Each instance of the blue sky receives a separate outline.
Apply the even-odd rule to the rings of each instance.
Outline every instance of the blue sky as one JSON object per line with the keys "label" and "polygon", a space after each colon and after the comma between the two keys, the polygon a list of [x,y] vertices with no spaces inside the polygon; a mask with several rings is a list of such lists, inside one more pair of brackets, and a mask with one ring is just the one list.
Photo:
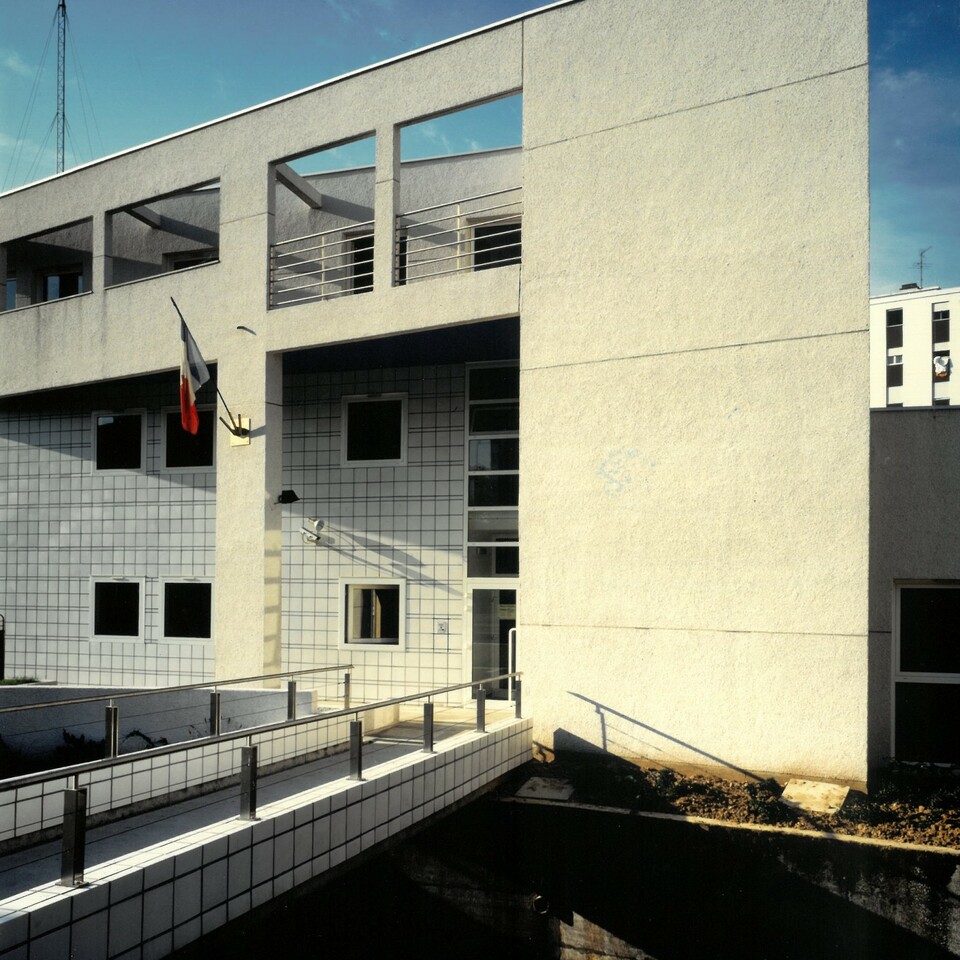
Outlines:
{"label": "blue sky", "polygon": [[[67,0],[69,22],[67,112],[70,127],[66,166],[120,150],[284,94],[319,81],[516,14],[537,5],[531,0],[228,0]],[[871,0],[871,290],[879,294],[920,278],[915,265],[920,249],[930,247],[924,284],[960,285],[960,0]],[[56,40],[49,35],[57,0],[0,0],[0,187],[7,188],[54,172],[54,136]],[[454,127],[426,126],[407,135],[403,151],[410,156],[510,143],[519,127],[519,106],[508,103],[489,111],[468,135]],[[21,128],[48,36],[51,42],[28,127]]]}

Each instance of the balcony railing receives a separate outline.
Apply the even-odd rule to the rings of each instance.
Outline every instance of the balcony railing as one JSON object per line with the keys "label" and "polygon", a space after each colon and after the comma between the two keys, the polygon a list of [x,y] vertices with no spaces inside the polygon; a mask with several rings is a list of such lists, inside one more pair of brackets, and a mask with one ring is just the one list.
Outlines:
{"label": "balcony railing", "polygon": [[454,273],[486,269],[520,263],[521,251],[522,189],[518,187],[503,191],[476,196],[400,214],[396,220],[394,263],[394,283],[400,285]]}
{"label": "balcony railing", "polygon": [[282,241],[270,246],[270,306],[274,307],[357,294],[371,290],[373,285],[373,220]]}

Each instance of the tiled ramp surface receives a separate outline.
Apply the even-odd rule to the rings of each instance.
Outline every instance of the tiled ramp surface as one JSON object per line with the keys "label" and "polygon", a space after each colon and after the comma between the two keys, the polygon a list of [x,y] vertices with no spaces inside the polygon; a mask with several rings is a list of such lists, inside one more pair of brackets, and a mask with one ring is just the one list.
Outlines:
{"label": "tiled ramp surface", "polygon": [[88,831],[84,887],[59,887],[60,843],[46,844],[0,858],[0,960],[145,960],[162,957],[261,904],[314,877],[475,792],[530,758],[531,719],[488,719],[486,733],[462,730],[437,742],[434,754],[424,754],[416,742],[405,741],[402,729],[364,747],[364,781],[348,781],[348,755],[341,754],[260,779],[256,821],[239,820],[239,791],[236,787]]}

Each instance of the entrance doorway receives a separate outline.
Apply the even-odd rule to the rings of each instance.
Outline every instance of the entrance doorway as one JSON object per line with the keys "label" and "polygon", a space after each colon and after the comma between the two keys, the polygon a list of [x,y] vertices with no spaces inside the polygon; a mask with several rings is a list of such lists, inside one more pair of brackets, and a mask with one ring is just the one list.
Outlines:
{"label": "entrance doorway", "polygon": [[[517,591],[515,583],[508,589],[493,587],[475,588],[470,592],[471,608],[470,618],[472,646],[472,678],[475,682],[516,670],[516,657],[515,638]],[[508,699],[512,685],[505,679],[486,686],[487,697],[498,699]]]}

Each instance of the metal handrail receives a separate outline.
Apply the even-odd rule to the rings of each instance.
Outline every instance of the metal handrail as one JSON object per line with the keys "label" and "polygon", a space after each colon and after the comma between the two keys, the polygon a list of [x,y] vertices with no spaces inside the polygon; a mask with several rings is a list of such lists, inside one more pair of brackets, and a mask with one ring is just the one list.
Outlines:
{"label": "metal handrail", "polygon": [[432,211],[447,206],[452,206],[462,203],[468,203],[477,200],[485,199],[513,192],[523,190],[520,185],[465,198],[459,198],[444,203],[431,205],[426,207],[409,211],[399,215],[398,218],[402,216],[411,216],[420,213]]}
{"label": "metal handrail", "polygon": [[370,221],[358,222],[338,227],[328,229],[328,230],[274,242],[271,246],[274,248],[288,244],[302,241],[337,233],[352,231],[361,231],[365,228],[374,226],[375,220]]}
{"label": "metal handrail", "polygon": [[252,682],[328,672],[353,669],[353,663],[323,667],[281,672],[234,679],[208,681],[182,685],[152,688],[118,693],[106,693],[101,695],[40,702],[0,708],[0,714],[14,712],[87,703],[147,696],[199,689],[206,689]]}
{"label": "metal handrail", "polygon": [[284,721],[280,721],[195,739],[184,743],[163,745],[99,760],[19,776],[0,781],[0,792],[72,777],[77,777],[81,774],[118,766],[139,759],[169,755],[219,743],[252,737],[256,735],[317,722],[325,722],[351,716],[356,717],[361,713],[424,698],[431,698],[458,690],[483,686],[506,679],[520,679],[523,675],[518,670],[477,681],[471,681],[337,710]]}

